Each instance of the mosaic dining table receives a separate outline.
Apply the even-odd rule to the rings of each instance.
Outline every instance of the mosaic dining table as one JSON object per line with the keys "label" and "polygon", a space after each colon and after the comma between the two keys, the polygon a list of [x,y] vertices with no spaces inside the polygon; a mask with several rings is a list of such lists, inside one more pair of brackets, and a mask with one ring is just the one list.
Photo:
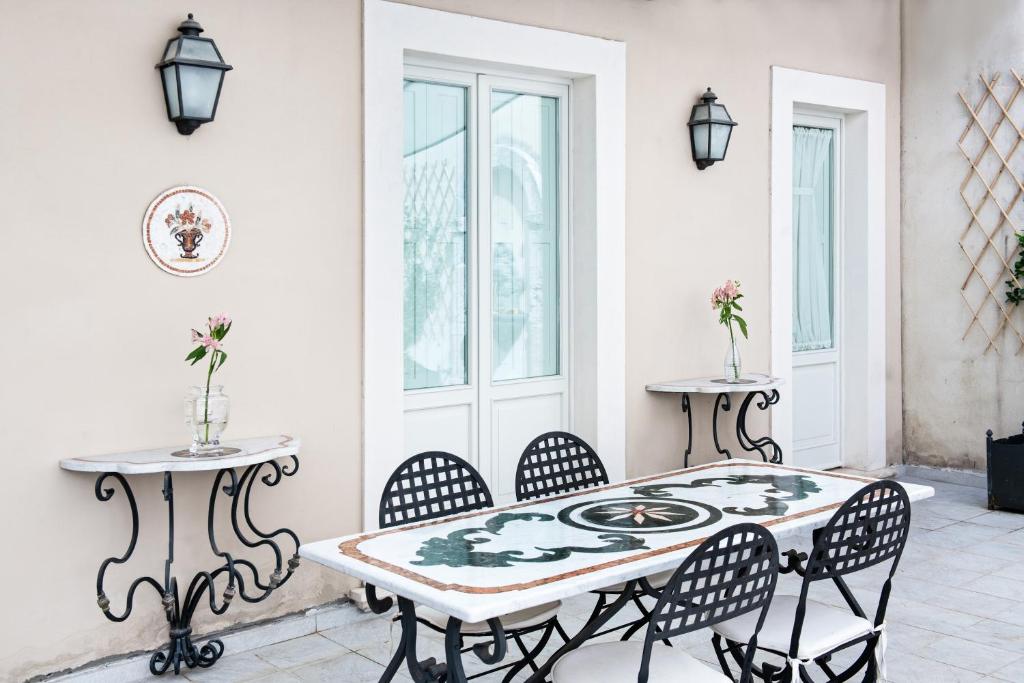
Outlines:
{"label": "mosaic dining table", "polygon": [[[485,663],[496,664],[505,655],[505,639],[498,616],[623,582],[628,586],[611,605],[588,623],[527,680],[544,681],[554,661],[589,638],[629,601],[642,577],[677,567],[690,551],[715,532],[739,522],[757,522],[779,536],[823,525],[837,507],[872,479],[747,460],[728,460],[534,501],[306,544],[300,547],[299,555],[398,595],[403,637],[383,680],[388,680],[404,662],[416,683],[438,680],[459,683],[466,681],[459,634],[462,623],[487,622],[495,644],[473,650]],[[451,616],[446,633],[446,664],[417,660],[415,605],[428,606]],[[928,498],[935,492],[928,486],[905,484],[911,502]],[[390,605],[368,590],[372,605],[381,611]]]}

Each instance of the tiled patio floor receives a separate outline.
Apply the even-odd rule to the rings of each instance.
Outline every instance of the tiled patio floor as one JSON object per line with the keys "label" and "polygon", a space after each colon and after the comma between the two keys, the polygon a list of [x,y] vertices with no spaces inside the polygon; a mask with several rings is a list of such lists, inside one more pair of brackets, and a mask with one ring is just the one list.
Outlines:
{"label": "tiled patio floor", "polygon": [[[1024,515],[987,511],[984,489],[908,479],[935,487],[936,497],[914,505],[911,539],[902,561],[889,610],[888,680],[898,683],[990,681],[1024,681],[1024,539]],[[400,631],[385,618],[353,613],[353,623],[258,650],[224,657],[213,669],[187,673],[193,681],[324,681],[352,683],[377,681]],[[560,618],[570,634],[582,624],[594,601],[589,594],[566,602]],[[877,572],[860,572],[849,581],[869,613],[882,580]],[[694,655],[708,662],[715,660],[708,634],[701,633],[679,643]],[[420,634],[420,656],[443,660],[443,641],[435,634]],[[821,582],[811,594],[818,600],[842,604],[837,591]],[[796,594],[800,585],[789,575],[780,583],[780,593]],[[471,674],[482,666],[468,655],[467,672]],[[500,674],[477,680],[500,681]],[[396,680],[411,681],[403,672]]]}

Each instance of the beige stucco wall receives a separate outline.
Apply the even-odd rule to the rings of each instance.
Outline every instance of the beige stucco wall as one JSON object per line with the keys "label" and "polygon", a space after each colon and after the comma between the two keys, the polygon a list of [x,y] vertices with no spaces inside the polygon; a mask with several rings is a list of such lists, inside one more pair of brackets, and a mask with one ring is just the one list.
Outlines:
{"label": "beige stucco wall", "polygon": [[[1024,60],[1024,4],[1014,0],[992,0],[969,4],[954,0],[906,0],[904,4],[903,178],[904,368],[905,448],[909,463],[976,469],[985,468],[985,430],[991,427],[999,436],[1018,432],[1024,415],[1024,364],[1018,342],[1009,336],[1000,336],[1001,354],[986,350],[987,339],[976,325],[966,339],[961,339],[972,317],[959,292],[970,265],[957,244],[970,216],[958,193],[968,165],[956,144],[970,118],[956,93],[963,91],[973,105],[984,91],[977,75],[1003,73],[998,95],[1004,102],[1010,93],[1011,67],[1020,73]],[[1020,202],[1011,203],[1014,191],[1006,175],[996,191],[1018,225],[1024,225]],[[1024,163],[1019,152],[1010,160],[1018,178],[1024,173]],[[1010,313],[1018,329],[1024,330],[1024,314],[1019,309]],[[991,202],[980,216],[990,226],[995,207]],[[992,307],[982,319],[991,331],[996,327]],[[982,165],[988,174],[996,157],[990,151]],[[1005,154],[1012,140],[1001,134],[997,140]],[[967,294],[975,302],[980,282],[974,281]],[[977,150],[977,132],[965,142],[970,150]],[[997,293],[1002,294],[1004,277],[992,278]],[[990,125],[993,110],[991,102],[981,117]],[[1017,126],[1022,125],[1020,102],[1013,110]],[[977,198],[981,186],[974,182],[967,192]],[[988,272],[991,255],[981,265]],[[1013,132],[1005,123],[1003,134]]]}
{"label": "beige stucco wall", "polygon": [[[213,311],[228,310],[236,320],[222,377],[234,404],[230,437],[290,432],[303,438],[302,471],[285,485],[258,493],[257,520],[293,526],[305,540],[356,531],[360,510],[361,198],[360,4],[356,0],[286,1],[199,0],[184,8],[150,0],[2,2],[6,31],[0,45],[0,179],[4,207],[3,332],[0,337],[0,410],[4,451],[4,553],[0,568],[5,618],[0,626],[0,680],[17,680],[111,655],[156,646],[163,640],[163,615],[151,594],[141,592],[129,624],[109,624],[93,603],[95,572],[102,557],[122,552],[129,532],[123,498],[97,503],[91,477],[58,471],[58,458],[181,442],[181,396],[200,373],[184,365],[188,330]],[[719,0],[431,0],[430,6],[616,39],[628,43],[627,266],[627,368],[628,469],[633,475],[676,466],[685,431],[677,402],[643,392],[647,381],[716,371],[723,359],[725,340],[706,302],[711,287],[730,276],[744,281],[752,339],[743,349],[748,369],[768,366],[769,73],[773,64],[884,82],[888,88],[887,211],[889,226],[889,426],[891,459],[899,452],[899,11],[895,0]],[[155,194],[177,183],[198,184],[218,194],[232,216],[235,235],[228,258],[211,274],[189,280],[167,276],[149,262],[138,239],[141,214]],[[185,10],[194,11],[236,69],[228,75],[217,121],[185,139],[166,121],[153,63]],[[690,160],[684,121],[697,94],[711,84],[740,124],[726,162],[700,173]],[[195,622],[199,632],[298,609],[339,597],[347,583],[305,564],[282,592],[257,608],[237,604],[221,619],[202,611]],[[110,571],[111,595],[117,605],[126,581],[137,573],[161,574],[165,531],[158,476],[135,479],[144,532],[132,564]],[[213,565],[203,524],[209,476],[177,477],[178,574]],[[706,423],[711,404],[699,401],[696,421]]]}

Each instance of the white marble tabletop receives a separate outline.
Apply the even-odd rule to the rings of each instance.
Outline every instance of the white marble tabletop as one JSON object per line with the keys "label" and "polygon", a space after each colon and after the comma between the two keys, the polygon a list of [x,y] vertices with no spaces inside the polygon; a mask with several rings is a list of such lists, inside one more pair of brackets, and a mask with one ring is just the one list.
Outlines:
{"label": "white marble tabletop", "polygon": [[[744,460],[730,460],[525,503],[479,511],[442,519],[301,545],[299,555],[465,621],[475,622],[677,567],[695,545],[714,533],[737,522],[760,523],[779,535],[823,524],[839,506],[871,479]],[[934,495],[930,487],[906,484],[911,501]]]}
{"label": "white marble tabletop", "polygon": [[649,384],[645,387],[647,391],[653,392],[676,393],[736,393],[777,389],[785,383],[783,379],[760,373],[743,374],[738,382],[730,382],[723,378],[714,376],[682,379]]}
{"label": "white marble tabletop", "polygon": [[277,435],[222,442],[221,447],[240,449],[236,454],[205,457],[183,457],[172,455],[175,451],[188,450],[188,445],[93,456],[74,457],[61,460],[59,464],[62,469],[81,472],[115,472],[126,475],[186,471],[203,471],[246,466],[278,458],[298,455],[300,439],[285,435]]}

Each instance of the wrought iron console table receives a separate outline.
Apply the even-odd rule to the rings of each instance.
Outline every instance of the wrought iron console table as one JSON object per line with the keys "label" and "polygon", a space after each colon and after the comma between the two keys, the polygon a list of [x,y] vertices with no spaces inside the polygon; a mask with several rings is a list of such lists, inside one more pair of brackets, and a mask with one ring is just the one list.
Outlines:
{"label": "wrought iron console table", "polygon": [[716,394],[712,423],[714,444],[718,453],[732,459],[732,453],[722,446],[719,439],[718,422],[719,410],[729,412],[732,407],[730,395],[734,393],[746,393],[737,413],[736,428],[737,439],[743,451],[759,453],[765,462],[782,463],[782,451],[778,443],[768,436],[753,438],[749,434],[746,422],[748,410],[754,399],[758,397],[757,408],[763,411],[780,401],[778,389],[784,384],[784,380],[762,374],[745,375],[737,382],[730,382],[721,378],[709,377],[693,378],[650,384],[645,389],[650,392],[681,394],[681,407],[687,418],[688,430],[687,446],[684,455],[684,466],[689,467],[688,459],[693,447],[693,425],[690,393]]}
{"label": "wrought iron console table", "polygon": [[[253,486],[257,479],[269,487],[276,486],[283,478],[295,475],[298,470],[299,439],[283,435],[248,439],[225,443],[225,449],[238,452],[210,457],[181,457],[173,455],[176,447],[98,456],[69,458],[60,461],[60,467],[68,471],[98,473],[94,493],[99,501],[109,501],[115,494],[114,481],[122,488],[130,509],[132,528],[131,538],[124,554],[103,559],[97,575],[97,602],[107,619],[121,623],[131,615],[136,590],[141,586],[150,586],[159,595],[169,626],[169,644],[150,655],[150,672],[159,676],[172,668],[177,675],[183,663],[190,668],[212,666],[224,651],[223,642],[213,638],[198,646],[193,642],[191,624],[195,612],[205,599],[214,614],[223,614],[236,596],[249,603],[261,602],[289,579],[299,564],[299,539],[291,529],[283,528],[266,533],[254,524],[250,512],[250,500]],[[129,586],[123,612],[114,613],[104,587],[104,578],[109,565],[126,563],[134,552],[139,534],[139,516],[135,497],[125,475],[163,474],[163,499],[167,502],[168,525],[168,548],[162,582],[150,576],[137,577]],[[173,472],[216,471],[211,490],[207,518],[207,532],[212,552],[224,562],[214,570],[198,572],[188,583],[184,597],[180,597],[178,579],[171,574],[174,557],[174,519]],[[266,547],[272,551],[275,562],[273,571],[264,581],[255,563],[221,550],[215,536],[216,504],[221,492],[230,500],[230,522],[236,538],[248,549]],[[294,547],[286,560],[277,541],[279,536],[286,536]],[[218,604],[215,582],[222,574],[227,581]],[[277,462],[278,458],[288,458],[284,464]],[[240,474],[234,468],[244,468]]]}

